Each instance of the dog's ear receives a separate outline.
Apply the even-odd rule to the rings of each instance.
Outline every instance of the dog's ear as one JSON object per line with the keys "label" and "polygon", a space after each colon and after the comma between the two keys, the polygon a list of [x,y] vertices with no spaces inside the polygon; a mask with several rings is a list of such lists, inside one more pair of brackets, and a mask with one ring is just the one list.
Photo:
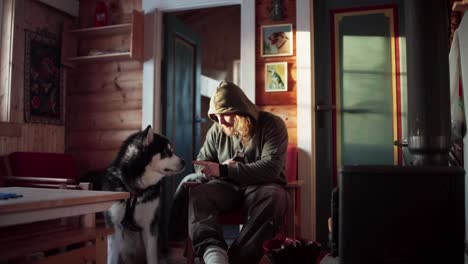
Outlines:
{"label": "dog's ear", "polygon": [[145,130],[145,138],[143,142],[144,144],[144,146],[149,146],[153,141],[154,137],[153,130],[151,126],[152,125],[148,125],[148,126]]}

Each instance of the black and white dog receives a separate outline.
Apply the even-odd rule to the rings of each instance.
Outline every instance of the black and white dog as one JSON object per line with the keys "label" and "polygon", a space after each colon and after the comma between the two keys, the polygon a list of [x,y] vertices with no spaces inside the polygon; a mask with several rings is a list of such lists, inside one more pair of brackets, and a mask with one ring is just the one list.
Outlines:
{"label": "black and white dog", "polygon": [[116,158],[107,169],[103,181],[103,190],[114,191],[126,191],[131,194],[129,199],[114,204],[106,213],[106,223],[115,228],[115,233],[108,238],[108,264],[146,263],[151,264],[158,263],[158,249],[157,245],[158,235],[158,210],[160,201],[161,181],[163,177],[180,173],[185,169],[185,161],[174,154],[169,140],[165,137],[154,133],[150,125],[143,131],[137,132],[131,135],[124,141]]}

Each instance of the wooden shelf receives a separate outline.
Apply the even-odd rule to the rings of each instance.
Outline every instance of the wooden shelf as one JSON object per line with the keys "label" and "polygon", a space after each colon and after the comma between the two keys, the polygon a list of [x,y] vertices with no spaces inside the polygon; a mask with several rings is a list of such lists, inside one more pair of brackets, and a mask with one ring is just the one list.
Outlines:
{"label": "wooden shelf", "polygon": [[73,63],[90,63],[103,62],[115,60],[119,60],[132,59],[131,53],[129,52],[120,52],[118,53],[113,53],[97,55],[86,56],[74,57],[68,58],[69,61]]}
{"label": "wooden shelf", "polygon": [[468,10],[468,1],[466,0],[462,1],[458,1],[453,3],[452,9],[453,11],[464,12],[467,10]]}
{"label": "wooden shelf", "polygon": [[[104,62],[116,60],[136,60],[143,61],[144,21],[144,15],[142,11],[133,10],[132,14],[131,23],[125,23],[121,24],[98,27],[75,29],[71,29],[71,23],[65,24],[62,37],[62,65],[69,67],[74,67],[78,64]],[[119,36],[126,40],[121,43],[128,43],[126,47],[115,47],[111,39],[115,36]],[[87,50],[103,50],[106,54],[96,55],[86,55]],[[100,47],[93,47],[93,41],[100,38]],[[87,43],[86,48],[80,52],[79,44]],[[108,53],[113,50],[130,50],[127,52],[116,52]],[[105,42],[109,42],[109,46],[103,45]]]}
{"label": "wooden shelf", "polygon": [[81,38],[106,36],[122,34],[130,34],[132,31],[132,24],[130,23],[126,23],[128,24],[113,25],[101,27],[88,28],[73,30],[69,31],[70,34],[73,34]]}

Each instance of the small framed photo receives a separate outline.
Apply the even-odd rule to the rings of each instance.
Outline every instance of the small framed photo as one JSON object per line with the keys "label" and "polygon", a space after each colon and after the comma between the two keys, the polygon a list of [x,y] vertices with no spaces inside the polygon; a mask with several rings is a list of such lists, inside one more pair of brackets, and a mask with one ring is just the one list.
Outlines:
{"label": "small framed photo", "polygon": [[277,62],[273,63],[265,63],[265,92],[281,92],[289,90],[287,86],[288,80],[287,62]]}
{"label": "small framed photo", "polygon": [[280,24],[276,25],[261,26],[261,37],[262,41],[261,46],[261,56],[265,57],[288,56],[293,55],[293,37],[292,24]]}

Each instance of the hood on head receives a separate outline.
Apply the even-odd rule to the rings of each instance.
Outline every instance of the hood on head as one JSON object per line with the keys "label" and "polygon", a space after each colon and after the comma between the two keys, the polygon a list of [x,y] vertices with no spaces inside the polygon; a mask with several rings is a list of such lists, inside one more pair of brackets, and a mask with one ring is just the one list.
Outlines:
{"label": "hood on head", "polygon": [[251,117],[254,123],[257,121],[259,112],[257,106],[251,102],[239,86],[231,82],[226,81],[222,81],[216,89],[215,94],[211,97],[210,101],[210,105],[208,113],[208,117],[217,123],[218,121],[215,114],[236,114],[245,115]]}

